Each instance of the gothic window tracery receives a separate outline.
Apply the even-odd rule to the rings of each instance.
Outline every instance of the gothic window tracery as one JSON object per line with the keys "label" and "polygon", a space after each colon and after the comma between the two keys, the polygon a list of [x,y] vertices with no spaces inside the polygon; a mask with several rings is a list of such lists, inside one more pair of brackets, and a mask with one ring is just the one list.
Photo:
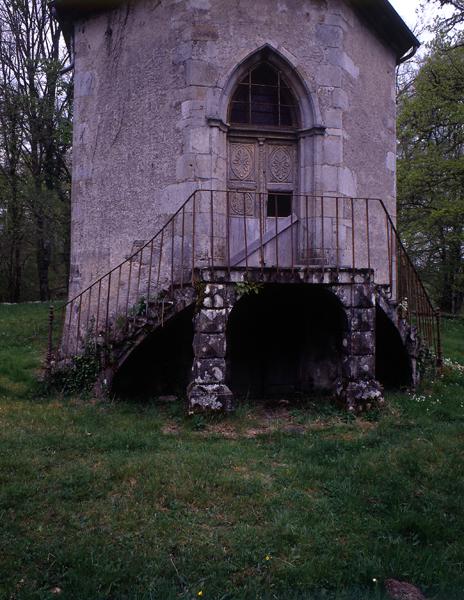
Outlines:
{"label": "gothic window tracery", "polygon": [[260,63],[259,65],[252,67],[240,81],[235,90],[230,103],[229,118],[230,123],[234,125],[249,125],[279,127],[292,128],[296,127],[296,120],[297,103],[293,94],[280,71],[273,68],[270,64]]}

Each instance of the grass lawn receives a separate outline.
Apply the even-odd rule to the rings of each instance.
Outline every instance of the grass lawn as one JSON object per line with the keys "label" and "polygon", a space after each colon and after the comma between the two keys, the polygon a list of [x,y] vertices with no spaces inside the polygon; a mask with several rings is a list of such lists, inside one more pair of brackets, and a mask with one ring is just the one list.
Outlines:
{"label": "grass lawn", "polygon": [[[236,415],[225,419],[185,418],[179,404],[97,402],[57,397],[43,399],[34,376],[45,348],[47,309],[43,304],[0,306],[0,598],[153,599],[218,599],[247,598],[371,600],[384,598],[383,581],[390,577],[419,585],[431,600],[460,600],[464,599],[464,369],[448,364],[443,377],[427,384],[416,395],[390,394],[386,411],[357,420],[325,404],[308,401],[306,406],[241,407]],[[446,321],[444,344],[447,357],[464,365],[464,320]]]}

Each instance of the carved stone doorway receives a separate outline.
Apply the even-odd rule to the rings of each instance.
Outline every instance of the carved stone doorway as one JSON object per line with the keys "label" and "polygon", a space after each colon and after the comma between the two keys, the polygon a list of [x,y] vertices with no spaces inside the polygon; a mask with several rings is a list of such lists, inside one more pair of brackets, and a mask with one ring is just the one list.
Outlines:
{"label": "carved stone doorway", "polygon": [[229,222],[231,266],[292,266],[295,252],[294,243],[296,239],[296,201],[298,174],[298,147],[297,140],[300,117],[298,102],[283,72],[264,60],[247,70],[238,82],[232,95],[229,108],[228,162]]}
{"label": "carved stone doorway", "polygon": [[231,262],[233,266],[243,265],[247,262],[249,266],[292,266],[296,252],[297,235],[296,230],[298,221],[296,201],[298,176],[297,143],[295,139],[269,135],[243,136],[230,134],[228,152],[229,226],[230,232]]}

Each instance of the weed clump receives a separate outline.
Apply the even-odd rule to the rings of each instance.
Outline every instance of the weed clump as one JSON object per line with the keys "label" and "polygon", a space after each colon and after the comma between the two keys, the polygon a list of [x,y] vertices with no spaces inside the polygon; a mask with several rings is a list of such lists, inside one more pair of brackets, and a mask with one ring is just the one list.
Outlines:
{"label": "weed clump", "polygon": [[47,378],[46,383],[46,388],[49,393],[59,392],[65,396],[87,394],[91,392],[96,382],[101,369],[101,361],[96,343],[89,341],[86,345],[82,354],[75,355],[64,364],[53,370]]}

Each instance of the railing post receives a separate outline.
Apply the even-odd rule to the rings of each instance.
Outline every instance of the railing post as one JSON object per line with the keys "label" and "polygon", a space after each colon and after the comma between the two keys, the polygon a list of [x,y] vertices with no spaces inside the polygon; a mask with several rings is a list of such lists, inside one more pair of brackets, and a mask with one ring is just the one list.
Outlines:
{"label": "railing post", "polygon": [[[182,290],[184,286],[184,255],[185,233],[185,207],[182,208],[181,235],[181,245],[180,268],[180,286]],[[150,264],[150,272],[151,270],[151,262]],[[153,246],[153,240],[152,242],[152,248]]]}
{"label": "railing post", "polygon": [[105,339],[107,346],[109,342],[109,335],[110,321],[109,316],[110,300],[111,290],[112,276],[112,272],[110,272],[108,277],[107,290],[106,307],[105,330]]}
{"label": "railing post", "polygon": [[175,263],[175,221],[176,217],[174,216],[171,222],[171,255],[170,260],[171,258],[170,281],[170,291],[172,295],[174,293]]}
{"label": "railing post", "polygon": [[247,276],[248,274],[248,240],[247,229],[246,206],[246,196],[245,192],[242,192],[243,208],[243,230],[244,234],[245,254],[245,270]]}
{"label": "railing post", "polygon": [[279,238],[278,223],[278,212],[277,195],[274,195],[274,209],[275,231],[275,261],[276,265],[277,273],[279,273],[279,243],[278,236]]}
{"label": "railing post", "polygon": [[53,335],[54,313],[54,306],[51,304],[49,307],[48,339],[47,348],[46,363],[46,367],[47,377],[51,375],[51,366],[53,355]]}
{"label": "railing post", "polygon": [[437,331],[437,367],[440,368],[443,366],[443,355],[441,339],[441,313],[439,308],[435,312],[436,325]]}
{"label": "railing post", "polygon": [[230,213],[230,192],[226,190],[226,240],[227,262],[227,270],[230,279],[231,265],[231,260],[230,237],[230,230],[231,226]]}
{"label": "railing post", "polygon": [[367,253],[367,257],[368,269],[370,272],[371,268],[371,264],[370,245],[370,225],[369,220],[370,222],[369,215],[369,201],[366,197],[365,202],[366,225],[366,235]]}
{"label": "railing post", "polygon": [[339,198],[338,195],[335,199],[336,203],[336,211],[335,209],[336,217],[336,260],[337,278],[337,282],[339,277],[340,261],[339,237]]}
{"label": "railing post", "polygon": [[351,196],[350,200],[351,206],[351,232],[352,254],[352,263],[351,267],[352,277],[352,281],[354,282],[356,263],[355,248],[355,229],[354,206],[354,200]]}
{"label": "railing post", "polygon": [[[196,247],[195,249],[196,219],[196,195],[197,191],[195,191],[193,195],[192,208],[192,264],[191,281],[193,286],[195,283],[195,255]],[[163,229],[162,232],[163,234]]]}
{"label": "railing post", "polygon": [[324,198],[325,197],[321,196],[321,255],[322,253],[321,260],[321,275],[323,280],[324,276],[325,264],[325,240],[324,221],[325,217],[324,212]]}
{"label": "railing post", "polygon": [[210,265],[213,273],[215,264],[214,259],[214,219],[213,196],[213,192],[214,191],[210,190],[210,255],[211,253],[210,261]]}

